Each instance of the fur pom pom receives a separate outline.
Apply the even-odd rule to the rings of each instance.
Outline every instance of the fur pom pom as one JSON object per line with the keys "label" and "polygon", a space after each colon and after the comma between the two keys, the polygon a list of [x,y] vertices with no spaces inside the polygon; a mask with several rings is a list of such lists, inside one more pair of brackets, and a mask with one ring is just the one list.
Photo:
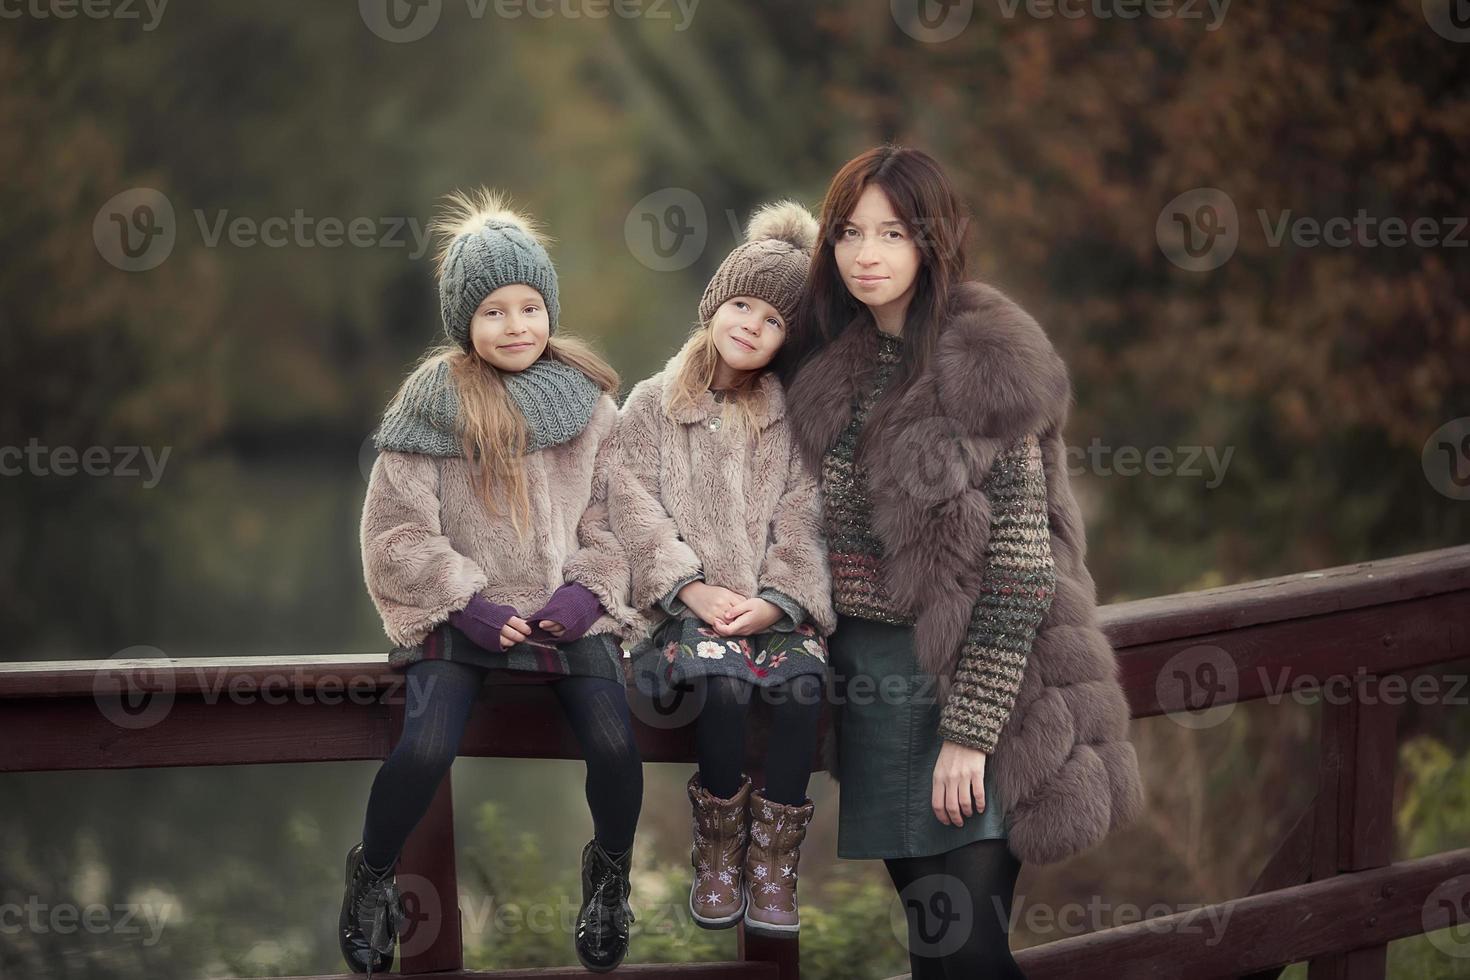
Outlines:
{"label": "fur pom pom", "polygon": [[787,242],[804,252],[810,252],[814,248],[819,232],[819,222],[802,204],[789,200],[783,200],[760,208],[752,217],[746,235],[747,243],[774,238]]}
{"label": "fur pom pom", "polygon": [[552,241],[544,233],[539,223],[531,216],[512,207],[509,196],[491,188],[481,187],[468,192],[456,191],[445,196],[443,207],[430,223],[429,232],[440,240],[438,258],[442,273],[442,264],[455,240],[461,235],[476,231],[488,224],[496,228],[514,227],[519,229],[529,238],[545,247]]}

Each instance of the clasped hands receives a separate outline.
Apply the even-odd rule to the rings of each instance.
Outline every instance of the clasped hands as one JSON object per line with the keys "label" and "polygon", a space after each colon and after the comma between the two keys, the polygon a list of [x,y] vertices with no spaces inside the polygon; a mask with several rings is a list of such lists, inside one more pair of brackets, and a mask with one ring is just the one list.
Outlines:
{"label": "clasped hands", "polygon": [[781,608],[767,600],[757,597],[745,597],[734,591],[700,581],[692,581],[678,591],[678,598],[703,621],[722,636],[744,636],[764,632],[783,616]]}
{"label": "clasped hands", "polygon": [[[538,640],[556,644],[570,642],[584,636],[586,631],[603,613],[603,607],[595,594],[579,583],[567,583],[557,589],[543,607],[525,618],[520,617],[515,608],[494,602],[478,593],[472,597],[466,607],[449,615],[449,622],[464,633],[477,645],[492,652],[502,652],[517,643]],[[537,623],[536,627],[531,626],[528,619]]]}

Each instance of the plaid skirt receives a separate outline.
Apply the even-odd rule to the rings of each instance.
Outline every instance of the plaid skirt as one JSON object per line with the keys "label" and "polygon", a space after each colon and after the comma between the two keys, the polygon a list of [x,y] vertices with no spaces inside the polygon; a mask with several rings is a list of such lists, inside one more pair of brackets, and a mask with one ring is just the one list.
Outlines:
{"label": "plaid skirt", "polygon": [[624,683],[623,650],[617,637],[610,633],[585,636],[569,643],[552,645],[530,640],[523,641],[502,652],[491,652],[477,645],[464,633],[446,621],[438,626],[420,643],[407,647],[395,647],[389,654],[389,667],[395,670],[403,670],[419,660],[438,659],[469,663],[487,668],[541,674],[549,677],[564,676],[598,677]]}
{"label": "plaid skirt", "polygon": [[771,631],[748,636],[722,636],[696,617],[673,617],[664,622],[632,652],[633,672],[639,690],[648,695],[667,694],[686,685],[695,677],[718,675],[739,677],[758,687],[772,687],[801,674],[826,675],[827,641],[807,622],[790,632]]}

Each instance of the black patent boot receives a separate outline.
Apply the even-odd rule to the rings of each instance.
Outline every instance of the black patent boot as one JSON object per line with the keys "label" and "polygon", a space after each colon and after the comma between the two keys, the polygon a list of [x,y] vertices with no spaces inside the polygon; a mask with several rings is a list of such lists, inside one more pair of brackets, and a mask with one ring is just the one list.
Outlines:
{"label": "black patent boot", "polygon": [[612,971],[621,963],[627,951],[629,939],[629,928],[634,919],[628,900],[630,892],[631,847],[616,860],[606,853],[594,838],[586,844],[582,853],[582,884],[583,900],[576,923],[575,944],[579,960],[587,970],[600,973]]}
{"label": "black patent boot", "polygon": [[357,843],[347,855],[345,891],[339,921],[339,944],[350,971],[369,975],[387,971],[392,965],[399,936],[407,925],[407,917],[394,879],[393,868],[374,876],[363,859],[363,843]]}

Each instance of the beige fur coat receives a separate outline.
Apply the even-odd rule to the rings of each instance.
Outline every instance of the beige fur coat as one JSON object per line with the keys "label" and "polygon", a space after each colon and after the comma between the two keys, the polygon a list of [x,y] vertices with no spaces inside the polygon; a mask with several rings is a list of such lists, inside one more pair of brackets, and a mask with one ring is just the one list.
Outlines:
{"label": "beige fur coat", "polygon": [[598,596],[606,612],[589,628],[588,635],[610,632],[626,637],[639,620],[627,603],[628,567],[606,525],[607,479],[618,409],[613,397],[604,394],[584,430],[572,440],[525,455],[532,522],[525,541],[518,540],[507,516],[492,517],[480,499],[467,460],[393,451],[381,452],[372,469],[362,515],[360,539],[365,582],[390,640],[404,647],[417,644],[479,591],[496,603],[513,606],[523,617],[539,609],[563,582],[579,581]]}
{"label": "beige fur coat", "polygon": [[800,603],[812,625],[824,636],[835,629],[818,481],[794,443],[785,413],[785,395],[773,372],[764,372],[758,383],[757,432],[743,434],[734,422],[720,422],[720,403],[706,390],[693,408],[671,408],[676,363],[672,358],[663,370],[632,388],[619,416],[616,457],[609,486],[609,523],[628,557],[631,604],[654,625],[666,616],[658,602],[677,584],[702,571],[705,582],[751,597],[770,587]]}

